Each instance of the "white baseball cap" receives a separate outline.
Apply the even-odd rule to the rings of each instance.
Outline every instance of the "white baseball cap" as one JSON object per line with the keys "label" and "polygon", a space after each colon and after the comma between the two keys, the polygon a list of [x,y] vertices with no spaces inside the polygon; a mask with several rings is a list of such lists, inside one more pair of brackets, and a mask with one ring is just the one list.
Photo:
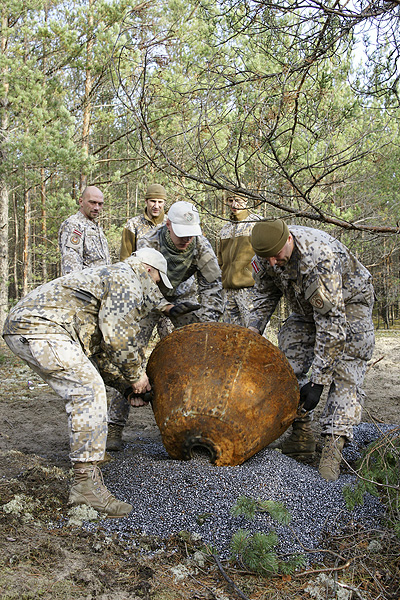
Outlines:
{"label": "white baseball cap", "polygon": [[197,208],[191,203],[184,201],[178,201],[171,206],[168,212],[167,217],[171,223],[173,233],[178,237],[190,237],[202,235],[202,232],[200,226],[200,217]]}
{"label": "white baseball cap", "polygon": [[167,275],[167,262],[163,255],[160,252],[153,248],[143,248],[136,251],[133,255],[137,257],[140,261],[158,270],[162,281],[167,288],[172,289],[173,287]]}

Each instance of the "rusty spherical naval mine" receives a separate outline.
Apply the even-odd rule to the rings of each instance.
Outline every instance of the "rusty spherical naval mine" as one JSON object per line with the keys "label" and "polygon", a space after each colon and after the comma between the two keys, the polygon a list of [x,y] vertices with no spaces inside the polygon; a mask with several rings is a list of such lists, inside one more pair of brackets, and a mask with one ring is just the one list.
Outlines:
{"label": "rusty spherical naval mine", "polygon": [[220,323],[199,323],[183,327],[172,332],[155,347],[148,362],[147,371],[153,390],[153,409],[166,451],[174,459],[187,460],[200,453],[207,455],[210,461],[217,465],[238,465],[275,440],[288,428],[296,416],[299,399],[299,389],[296,377],[285,356],[278,348],[261,336],[244,327]]}

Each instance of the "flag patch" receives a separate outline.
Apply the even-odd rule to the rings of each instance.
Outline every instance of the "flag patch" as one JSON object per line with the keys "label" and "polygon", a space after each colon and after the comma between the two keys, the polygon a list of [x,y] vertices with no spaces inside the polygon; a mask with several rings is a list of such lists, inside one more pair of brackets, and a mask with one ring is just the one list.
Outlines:
{"label": "flag patch", "polygon": [[260,271],[260,267],[256,259],[253,259],[251,263],[254,271],[256,274]]}

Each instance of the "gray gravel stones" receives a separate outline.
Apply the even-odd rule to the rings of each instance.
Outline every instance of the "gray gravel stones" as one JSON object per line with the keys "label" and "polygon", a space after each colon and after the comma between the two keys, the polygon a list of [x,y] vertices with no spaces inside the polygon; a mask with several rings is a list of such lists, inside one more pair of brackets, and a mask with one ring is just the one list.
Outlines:
{"label": "gray gravel stones", "polygon": [[[355,483],[355,476],[342,474],[337,482],[327,482],[320,477],[315,467],[299,463],[275,450],[266,448],[239,467],[215,467],[202,457],[185,462],[171,460],[160,441],[150,440],[144,431],[137,443],[125,445],[124,451],[115,454],[115,460],[102,468],[106,485],[116,497],[132,504],[134,508],[128,517],[117,521],[103,520],[102,527],[111,532],[119,532],[122,536],[137,533],[164,538],[183,530],[200,535],[204,543],[213,546],[222,557],[228,557],[232,534],[240,528],[255,532],[277,531],[280,541],[278,552],[284,554],[302,554],[305,548],[316,552],[317,557],[323,533],[339,531],[351,522],[367,528],[378,526],[384,508],[376,498],[366,494],[364,505],[349,512],[346,508],[342,493],[343,485]],[[293,517],[288,527],[280,525],[265,513],[256,514],[255,520],[232,516],[231,511],[239,496],[283,502]],[[362,424],[355,428],[354,442],[345,449],[345,459],[354,460],[364,446],[382,434],[374,425]],[[386,431],[388,426],[382,426],[381,432]]]}

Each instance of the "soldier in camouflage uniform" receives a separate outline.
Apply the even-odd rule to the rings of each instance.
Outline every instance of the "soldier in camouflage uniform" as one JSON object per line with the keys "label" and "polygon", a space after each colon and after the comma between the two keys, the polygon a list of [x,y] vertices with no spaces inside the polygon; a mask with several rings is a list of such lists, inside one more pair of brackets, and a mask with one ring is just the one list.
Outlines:
{"label": "soldier in camouflage uniform", "polygon": [[138,239],[151,230],[158,226],[165,224],[167,218],[164,212],[164,206],[167,199],[166,189],[161,185],[157,184],[152,184],[147,187],[145,195],[145,207],[143,213],[128,220],[123,229],[120,253],[120,259],[123,260],[136,251]]}
{"label": "soldier in camouflage uniform", "polygon": [[222,283],[225,293],[226,303],[223,318],[224,322],[245,326],[248,326],[249,313],[252,306],[252,291],[254,284],[251,262],[254,252],[250,242],[250,237],[254,224],[261,218],[255,214],[248,212],[246,199],[230,191],[225,191],[222,197],[231,210],[230,222],[224,225],[220,231],[217,256],[222,275]]}
{"label": "soldier in camouflage uniform", "polygon": [[[219,320],[223,311],[223,304],[221,275],[216,256],[209,242],[201,233],[199,214],[194,205],[188,202],[180,201],[173,204],[168,213],[166,224],[149,232],[138,240],[138,248],[154,248],[163,254],[167,261],[168,267],[168,276],[174,289],[169,290],[160,285],[161,291],[170,302],[186,303],[190,306],[195,306],[199,300],[198,310],[175,317],[169,315],[174,327],[181,327],[190,323]],[[107,450],[120,450],[122,443],[122,433],[129,414],[129,404],[125,402],[112,401],[109,413],[110,421],[114,426],[107,442]],[[148,341],[159,317],[153,313],[142,324],[144,337]],[[196,276],[198,289],[198,299],[192,282]]]}
{"label": "soldier in camouflage uniform", "polygon": [[[61,267],[63,275],[81,271],[85,268],[111,264],[107,240],[101,227],[95,222],[102,211],[104,206],[104,198],[102,193],[96,186],[88,186],[83,192],[79,200],[80,209],[76,214],[71,216],[61,224],[58,235],[61,254]],[[108,404],[122,402],[124,397],[115,389],[108,385],[106,389]],[[109,371],[111,378],[116,369],[111,364],[106,365],[106,356],[101,356],[103,374]]]}
{"label": "soldier in camouflage uniform", "polygon": [[164,286],[171,286],[166,274],[167,263],[160,253],[148,249],[115,265],[95,267],[59,278],[38,287],[22,299],[10,312],[4,326],[3,337],[10,349],[27,363],[66,402],[71,450],[70,457],[74,467],[75,478],[68,501],[72,504],[87,504],[113,518],[125,516],[131,511],[132,506],[114,498],[104,485],[97,464],[104,457],[107,432],[107,405],[104,381],[95,365],[97,357],[107,355],[107,362],[114,366],[117,374],[110,383],[122,392],[127,400],[137,406],[138,395],[151,389],[144,367],[144,349],[140,332],[140,321],[153,311],[175,312],[179,309],[164,298],[156,284],[162,279]]}
{"label": "soldier in camouflage uniform", "polygon": [[[353,426],[360,422],[363,404],[363,385],[367,364],[371,358],[374,346],[374,330],[372,318],[374,295],[370,273],[350,252],[343,244],[326,233],[312,228],[296,226],[288,227],[283,220],[257,222],[253,229],[251,240],[256,255],[253,260],[255,284],[255,297],[249,327],[261,333],[283,295],[293,312],[279,331],[279,346],[287,357],[298,379],[300,387],[300,403],[305,411],[312,411],[318,403],[325,386],[327,390],[327,400],[321,419],[322,433],[325,441],[318,472],[327,480],[336,480],[340,472],[341,452],[345,443],[353,438]],[[292,433],[283,445],[283,452],[295,457],[311,454],[316,448],[310,425],[310,414],[294,422]]]}
{"label": "soldier in camouflage uniform", "polygon": [[[202,235],[199,214],[195,206],[188,202],[180,201],[174,203],[168,212],[166,224],[150,232],[138,240],[138,248],[152,247],[159,251],[166,258],[168,266],[168,276],[173,286],[171,290],[161,288],[166,298],[172,302],[186,300],[192,302],[200,302],[201,308],[197,311],[173,320],[174,327],[181,327],[189,323],[220,320],[223,310],[223,305],[221,273],[216,256],[209,241]],[[197,287],[193,287],[193,278],[197,280]]]}
{"label": "soldier in camouflage uniform", "polygon": [[[145,207],[143,213],[128,220],[123,229],[120,253],[120,259],[123,260],[132,254],[137,248],[137,241],[144,235],[155,228],[165,223],[167,218],[164,212],[164,207],[167,197],[165,188],[159,184],[152,184],[147,187],[145,195]],[[160,338],[161,339],[170,333],[173,329],[170,319],[161,315],[157,325],[157,331]]]}
{"label": "soldier in camouflage uniform", "polygon": [[[148,232],[166,222],[166,216],[164,212],[164,207],[167,197],[165,188],[159,184],[152,184],[147,187],[145,195],[145,207],[143,213],[128,220],[123,229],[122,236],[120,254],[120,259],[124,260],[130,256],[136,251],[138,239]],[[122,449],[122,428],[119,423],[118,415],[122,415],[121,419],[126,425],[130,410],[130,406],[122,395],[109,395],[110,411],[108,419],[107,451],[114,451]],[[157,330],[160,340],[173,330],[170,319],[161,314],[157,324]]]}
{"label": "soldier in camouflage uniform", "polygon": [[61,256],[61,267],[63,275],[78,271],[88,267],[112,264],[106,238],[101,227],[95,222],[104,207],[104,200],[102,192],[96,186],[88,186],[83,192],[79,200],[80,208],[78,212],[67,219],[60,226],[58,237]]}

